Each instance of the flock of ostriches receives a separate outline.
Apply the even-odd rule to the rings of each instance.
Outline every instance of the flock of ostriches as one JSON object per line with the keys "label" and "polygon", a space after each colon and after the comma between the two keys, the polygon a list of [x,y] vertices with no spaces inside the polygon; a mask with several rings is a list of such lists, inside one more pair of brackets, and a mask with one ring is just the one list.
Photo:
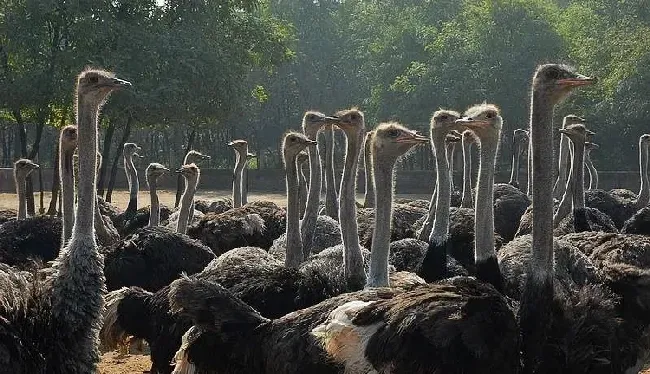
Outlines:
{"label": "flock of ostriches", "polygon": [[[441,109],[432,114],[429,138],[396,123],[384,123],[367,132],[362,111],[351,109],[328,115],[313,111],[304,114],[301,132],[288,132],[281,139],[287,190],[287,209],[262,201],[247,202],[245,166],[250,155],[245,140],[230,142],[237,155],[232,200],[193,201],[201,170],[195,165],[208,156],[189,151],[180,170],[186,186],[177,212],[159,204],[156,181],[170,170],[154,162],[145,169],[152,203],[138,210],[138,176],[133,160],[141,149],[133,143],[124,144],[124,164],[130,187],[129,207],[122,212],[96,197],[96,177],[99,110],[111,92],[132,85],[102,70],[85,70],[76,78],[77,124],[62,129],[59,147],[63,218],[26,217],[25,179],[38,165],[23,158],[14,164],[19,203],[17,218],[5,217],[0,232],[0,373],[95,373],[102,352],[135,340],[145,340],[151,349],[152,373],[347,373],[637,373],[646,361],[650,340],[650,187],[647,170],[650,134],[639,137],[641,191],[598,189],[598,177],[589,154],[599,146],[586,140],[593,135],[582,118],[567,114],[558,133],[553,124],[554,106],[578,87],[594,82],[565,65],[539,65],[532,79],[529,130],[515,130],[511,183],[493,183],[503,120],[498,106],[479,104],[461,113]],[[436,186],[431,201],[394,200],[394,165],[410,148],[430,142],[436,161]],[[340,188],[334,188],[334,129],[344,132],[346,148]],[[361,155],[366,169],[366,194],[363,207],[356,205],[356,177]],[[453,187],[453,155],[457,145],[462,148],[464,173],[462,189]],[[471,148],[478,148],[479,174],[472,185]],[[519,186],[520,157],[528,166],[528,186]],[[553,137],[561,133],[560,157],[554,158]],[[325,204],[320,203],[322,179],[325,183]],[[591,178],[585,191],[585,166]]]}

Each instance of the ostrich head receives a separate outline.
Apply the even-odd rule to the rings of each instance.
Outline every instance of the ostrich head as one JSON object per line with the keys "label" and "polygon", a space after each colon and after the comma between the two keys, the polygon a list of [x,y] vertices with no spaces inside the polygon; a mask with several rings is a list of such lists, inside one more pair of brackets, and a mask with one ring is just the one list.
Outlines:
{"label": "ostrich head", "polygon": [[527,130],[521,129],[515,129],[514,132],[514,139],[515,143],[520,144],[524,144],[528,143],[529,139],[529,133]]}
{"label": "ostrich head", "polygon": [[459,133],[455,130],[453,130],[453,131],[447,134],[445,138],[445,143],[449,145],[450,144],[454,144],[460,142],[462,139],[462,134]]}
{"label": "ostrich head", "polygon": [[166,173],[170,170],[163,165],[159,163],[150,163],[146,169],[145,173],[147,182],[148,184],[150,180],[155,180]]}
{"label": "ostrich head", "polygon": [[475,142],[477,140],[476,139],[473,132],[469,130],[466,130],[462,132],[462,140],[463,144],[471,144]]}
{"label": "ostrich head", "polygon": [[26,178],[31,172],[39,168],[39,165],[35,163],[28,159],[18,159],[14,164],[14,173],[17,179],[21,180]]}
{"label": "ostrich head", "polygon": [[406,153],[414,146],[419,144],[428,143],[429,138],[421,135],[397,123],[380,124],[375,130],[375,134],[372,138],[373,153],[382,155],[394,163],[396,159]]}
{"label": "ostrich head", "polygon": [[589,130],[582,124],[573,124],[559,130],[559,131],[567,136],[571,140],[575,143],[576,142],[584,143],[589,135],[594,135],[595,133]]}
{"label": "ostrich head", "polygon": [[563,127],[565,127],[574,124],[585,124],[586,122],[587,121],[583,118],[575,115],[570,114],[572,115],[568,115],[563,118]]}
{"label": "ostrich head", "polygon": [[533,82],[533,88],[549,100],[554,105],[559,103],[563,100],[577,87],[594,83],[596,79],[579,74],[572,68],[566,65],[554,64],[546,64],[539,66],[534,75]]}
{"label": "ostrich head", "polygon": [[447,134],[452,130],[456,130],[462,128],[454,122],[461,116],[458,112],[449,110],[437,110],[433,115],[431,119],[430,126],[432,132]]}
{"label": "ostrich head", "polygon": [[136,153],[140,151],[143,149],[134,143],[124,143],[123,149],[123,153],[125,157],[134,157],[132,156],[143,157]]}
{"label": "ostrich head", "polygon": [[313,111],[307,111],[303,117],[302,128],[304,133],[311,139],[315,139],[319,130],[327,125],[330,125],[336,121],[336,118],[327,116],[321,112]]}
{"label": "ostrich head", "polygon": [[185,158],[185,163],[187,164],[194,163],[205,160],[210,160],[212,156],[202,154],[201,152],[194,150],[190,150],[187,154]]}
{"label": "ostrich head", "polygon": [[337,112],[334,116],[330,117],[340,129],[344,131],[349,140],[351,138],[357,140],[360,138],[362,133],[365,129],[364,114],[359,110],[355,108],[350,109]]}
{"label": "ostrich head", "polygon": [[67,152],[73,151],[77,146],[77,127],[73,125],[69,125],[64,127],[61,131],[60,142],[61,149]]}
{"label": "ostrich head", "polygon": [[650,134],[643,134],[640,138],[640,144],[647,146],[650,145]]}
{"label": "ostrich head", "polygon": [[188,180],[197,180],[199,176],[200,172],[200,170],[196,164],[192,163],[191,164],[187,164],[182,166],[178,169],[175,172],[180,174],[186,178]]}
{"label": "ostrich head", "polygon": [[77,78],[77,96],[83,98],[85,104],[90,105],[95,105],[98,107],[102,105],[108,97],[111,92],[121,88],[130,87],[132,83],[118,78],[112,73],[100,70],[88,69],[79,74]]}
{"label": "ostrich head", "polygon": [[283,155],[283,159],[286,167],[288,161],[295,160],[298,155],[307,147],[316,145],[318,143],[314,140],[311,140],[306,136],[300,133],[294,132],[289,132],[284,136],[282,144]]}
{"label": "ostrich head", "polygon": [[239,140],[234,140],[230,142],[226,145],[233,148],[234,150],[240,154],[247,154],[248,146],[248,144],[246,140],[238,139]]}
{"label": "ostrich head", "polygon": [[479,104],[468,109],[460,119],[456,120],[456,123],[461,125],[474,133],[477,138],[482,142],[486,140],[497,142],[500,136],[502,125],[502,119],[499,108],[491,104]]}

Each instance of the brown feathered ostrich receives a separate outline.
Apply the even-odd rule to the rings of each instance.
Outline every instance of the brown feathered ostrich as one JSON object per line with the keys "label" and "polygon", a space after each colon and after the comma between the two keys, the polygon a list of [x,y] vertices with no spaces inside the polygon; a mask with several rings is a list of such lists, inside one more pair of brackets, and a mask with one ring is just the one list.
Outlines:
{"label": "brown feathered ostrich", "polygon": [[[570,143],[568,137],[561,133],[558,161],[558,175],[553,189],[554,191],[554,197],[561,200],[567,188],[567,183],[570,183],[569,175],[570,159],[570,152],[571,154]],[[573,115],[568,115],[563,118],[562,129],[574,124],[583,124],[587,122],[584,118]]]}
{"label": "brown feathered ostrich", "polygon": [[186,234],[188,223],[194,211],[193,201],[195,192],[199,181],[200,171],[198,167],[194,164],[190,164],[188,165],[184,165],[176,171],[176,172],[181,174],[185,179],[185,190],[181,199],[181,206],[178,217],[176,231],[182,234]]}
{"label": "brown feathered ostrich", "polygon": [[159,177],[170,171],[164,165],[157,163],[150,163],[145,171],[146,179],[150,192],[150,214],[148,227],[157,227],[160,223],[160,208],[159,199],[157,193],[157,181]]}
{"label": "brown feathered ostrich", "polygon": [[0,281],[3,285],[0,292],[0,353],[0,364],[7,373],[94,373],[99,359],[98,338],[105,288],[103,270],[103,258],[99,253],[95,240],[93,228],[96,182],[97,124],[100,107],[113,90],[131,85],[109,73],[98,70],[86,70],[77,77],[76,100],[80,173],[77,210],[72,237],[53,265],[53,276],[45,283],[31,283],[16,273],[0,272]]}
{"label": "brown feathered ostrich", "polygon": [[28,159],[19,159],[14,164],[13,170],[18,200],[18,211],[17,218],[18,220],[27,218],[26,188],[26,178],[35,170],[39,168],[39,165]]}
{"label": "brown feathered ostrich", "polygon": [[235,150],[236,158],[235,167],[233,173],[233,190],[232,192],[233,208],[242,207],[242,202],[243,190],[242,186],[243,182],[243,172],[248,160],[248,141],[242,139],[234,140],[227,144]]}
{"label": "brown feathered ostrich", "polygon": [[61,181],[62,213],[63,235],[62,243],[66,243],[72,235],[72,228],[74,224],[74,208],[75,200],[74,196],[75,192],[74,188],[75,186],[73,164],[73,159],[75,151],[77,147],[77,127],[70,125],[63,128],[61,131],[59,143],[59,173]]}

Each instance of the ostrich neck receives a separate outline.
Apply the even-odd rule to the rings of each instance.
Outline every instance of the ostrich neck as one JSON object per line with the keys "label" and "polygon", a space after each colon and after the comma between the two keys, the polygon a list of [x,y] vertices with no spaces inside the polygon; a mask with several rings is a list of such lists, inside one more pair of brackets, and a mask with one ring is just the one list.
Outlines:
{"label": "ostrich neck", "polygon": [[573,142],[573,149],[572,160],[570,172],[570,177],[574,183],[571,184],[573,199],[573,209],[584,208],[585,206],[584,183],[584,152],[585,148],[584,141]]}
{"label": "ostrich neck", "polygon": [[181,201],[181,207],[178,220],[177,227],[177,232],[184,234],[186,233],[189,220],[193,211],[193,200],[198,180],[197,178],[186,178],[185,183],[185,189],[182,196]]}
{"label": "ostrich neck", "polygon": [[337,206],[337,202],[338,198],[335,184],[334,169],[334,131],[331,127],[324,132],[325,138],[325,174],[326,196],[326,211],[328,215],[334,218],[338,217]]}
{"label": "ostrich neck", "polygon": [[[96,190],[97,136],[97,119],[98,109],[83,108],[85,103],[81,102],[77,104],[79,109],[78,118],[78,127],[79,177],[77,199],[77,210],[73,233],[73,237],[77,238],[84,237],[95,243],[94,228],[94,215],[96,200],[95,192]],[[137,184],[137,173],[134,180]],[[133,167],[132,161],[130,166]]]}
{"label": "ostrich neck", "polygon": [[157,194],[157,182],[155,177],[151,177],[149,180],[150,204],[150,213],[149,226],[152,227],[158,226],[160,221],[160,211],[159,200]]}
{"label": "ostrich neck", "polygon": [[130,200],[128,209],[137,210],[138,191],[139,187],[139,182],[137,172],[134,165],[133,159],[133,155],[124,155],[124,165],[126,173],[129,186],[129,194]]}
{"label": "ostrich neck", "polygon": [[565,193],[567,186],[567,182],[570,180],[568,174],[570,151],[570,143],[569,139],[565,134],[561,134],[560,146],[558,160],[558,178],[554,190],[554,196],[559,198],[561,196]]}
{"label": "ostrich neck", "polygon": [[455,147],[455,143],[451,143],[447,148],[447,152],[446,157],[447,157],[448,167],[450,187],[453,192],[454,188],[454,165]]}
{"label": "ostrich neck", "polygon": [[[299,210],[301,219],[304,216],[304,212],[308,193],[307,182],[302,165],[300,165],[299,170]],[[303,250],[304,252],[304,247]]]}
{"label": "ostrich neck", "polygon": [[15,180],[18,198],[18,214],[17,219],[25,219],[27,214],[26,213],[26,191],[25,178],[15,176]]}
{"label": "ostrich neck", "polygon": [[648,175],[648,169],[649,147],[639,143],[640,151],[639,155],[640,171],[641,183],[637,201],[637,206],[641,208],[646,206],[650,200],[650,185]]}
{"label": "ostrich neck", "polygon": [[493,193],[494,185],[494,175],[495,161],[498,145],[498,139],[490,139],[481,142],[480,149],[480,157],[479,174],[476,191],[475,214],[475,258],[478,263],[491,257],[496,258],[494,247],[494,197]]}
{"label": "ostrich neck", "polygon": [[533,165],[532,150],[532,144],[530,140],[528,145],[527,160],[527,196],[532,197],[533,182],[532,163]]}
{"label": "ostrich neck", "polygon": [[446,134],[442,133],[436,133],[432,132],[432,144],[436,158],[436,172],[437,176],[436,185],[437,186],[436,193],[435,216],[432,230],[429,237],[429,242],[441,243],[447,239],[449,230],[450,209],[451,191],[449,167],[447,160],[444,142]]}
{"label": "ostrich neck", "polygon": [[60,149],[59,166],[60,170],[62,202],[63,243],[66,243],[72,235],[72,229],[75,221],[74,210],[74,191],[75,185],[73,163],[73,156],[74,150],[67,150],[60,146]]}
{"label": "ostrich neck", "polygon": [[[309,188],[304,216],[301,225],[301,234],[304,254],[304,258],[308,257],[310,253],[316,224],[321,187],[321,165],[317,147],[308,147],[309,161]],[[315,140],[317,136],[317,132],[310,134],[306,133],[310,140]]]}
{"label": "ostrich neck", "polygon": [[365,187],[364,208],[370,208],[375,207],[375,190],[374,181],[372,173],[372,162],[371,143],[369,139],[366,139],[364,146],[364,161],[365,183]]}
{"label": "ostrich neck", "polygon": [[589,184],[589,189],[597,189],[599,180],[598,179],[598,173],[592,162],[589,150],[585,150],[585,164],[588,170],[590,179]]}
{"label": "ostrich neck", "polygon": [[553,278],[553,189],[552,191],[554,165],[553,158],[553,124],[552,119],[553,107],[539,98],[540,93],[533,91],[531,116],[530,137],[532,160],[532,176],[533,180],[532,189],[533,206],[532,243],[533,252],[531,261],[532,269],[532,275],[540,283]]}
{"label": "ostrich neck", "polygon": [[509,184],[519,186],[519,167],[520,157],[522,145],[518,140],[514,145],[512,161],[512,167],[510,179]]}
{"label": "ostrich neck", "polygon": [[376,153],[373,158],[373,174],[376,187],[375,192],[377,204],[375,211],[375,226],[373,236],[371,249],[370,270],[367,282],[367,287],[389,287],[388,268],[388,263],[391,231],[393,200],[393,190],[394,186],[393,175],[393,168],[395,160],[378,159]]}
{"label": "ostrich neck", "polygon": [[471,144],[464,140],[462,145],[463,149],[463,191],[461,207],[468,208],[472,208],[472,201],[471,164]]}
{"label": "ostrich neck", "polygon": [[355,133],[346,134],[346,152],[345,161],[340,191],[339,221],[341,225],[342,238],[344,249],[344,262],[346,278],[348,282],[348,286],[351,290],[363,288],[365,284],[365,275],[363,265],[363,261],[358,234],[357,215],[355,199],[356,179],[356,175],[360,150],[360,138],[365,131],[361,130]]}
{"label": "ostrich neck", "polygon": [[233,207],[241,207],[242,203],[242,177],[243,171],[245,164],[246,156],[241,156],[240,151],[236,151],[236,161],[234,170],[233,189]]}
{"label": "ostrich neck", "polygon": [[287,205],[286,217],[287,221],[286,226],[286,250],[285,267],[297,268],[303,261],[303,247],[300,235],[300,223],[298,179],[297,167],[295,157],[287,160],[286,171]]}

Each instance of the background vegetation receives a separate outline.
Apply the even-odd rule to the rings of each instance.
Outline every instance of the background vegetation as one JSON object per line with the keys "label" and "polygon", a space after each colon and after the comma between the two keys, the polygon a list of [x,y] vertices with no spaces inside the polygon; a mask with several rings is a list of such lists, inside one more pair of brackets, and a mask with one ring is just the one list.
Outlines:
{"label": "background vegetation", "polygon": [[[528,91],[531,73],[539,62],[560,61],[575,65],[583,73],[599,77],[598,85],[575,96],[557,111],[558,118],[571,112],[587,118],[602,148],[594,155],[601,170],[635,170],[637,137],[648,130],[650,79],[650,0],[157,0],[0,0],[0,164],[7,166],[18,157],[31,157],[46,166],[55,164],[57,129],[73,122],[73,77],[86,65],[108,68],[134,83],[134,89],[114,95],[104,110],[102,146],[104,157],[99,189],[103,190],[111,173],[116,173],[122,142],[134,141],[143,147],[146,160],[178,165],[189,145],[213,156],[207,167],[228,168],[234,157],[225,144],[233,138],[246,138],[260,158],[254,167],[279,168],[278,139],[287,128],[298,128],[303,111],[314,108],[326,112],[357,105],[366,113],[368,127],[393,118],[426,132],[429,115],[439,107],[461,109],[484,100],[501,106],[505,120],[502,151],[507,156],[512,130],[527,125]],[[431,168],[430,151],[423,148],[403,164],[408,168]],[[501,157],[499,168],[507,167],[508,157]]]}

